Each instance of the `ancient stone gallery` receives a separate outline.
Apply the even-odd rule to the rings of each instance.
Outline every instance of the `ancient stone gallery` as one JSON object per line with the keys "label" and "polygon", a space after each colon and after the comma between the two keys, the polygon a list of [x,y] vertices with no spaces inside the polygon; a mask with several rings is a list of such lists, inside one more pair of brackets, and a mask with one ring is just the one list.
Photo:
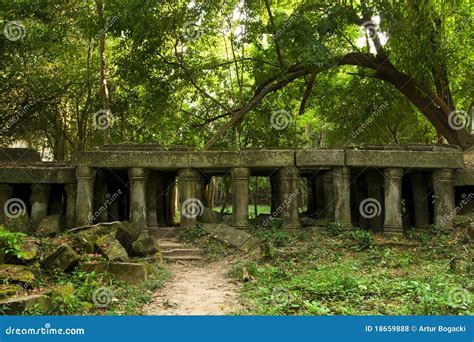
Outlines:
{"label": "ancient stone gallery", "polygon": [[[414,145],[404,146],[368,146],[363,148],[290,150],[195,151],[181,147],[167,149],[152,145],[105,145],[99,149],[87,152],[75,152],[70,163],[43,162],[35,151],[26,149],[0,149],[0,205],[13,212],[24,210],[28,215],[17,216],[1,213],[0,222],[9,220],[9,224],[29,228],[31,232],[41,229],[40,224],[47,216],[56,219],[60,230],[103,222],[129,221],[147,229],[150,234],[159,236],[181,228],[195,226],[198,221],[215,223],[224,222],[229,226],[239,229],[249,228],[249,180],[251,176],[268,177],[271,187],[271,214],[263,218],[262,224],[267,224],[273,219],[279,219],[284,229],[292,231],[308,226],[320,226],[330,222],[338,222],[345,230],[356,226],[393,235],[401,235],[406,227],[424,228],[434,225],[442,229],[452,229],[457,206],[464,200],[460,195],[474,186],[474,172],[465,166],[462,152],[454,147]],[[207,206],[211,178],[231,176],[232,214],[221,217]],[[179,222],[174,222],[179,212]],[[300,210],[303,202],[306,210]]]}

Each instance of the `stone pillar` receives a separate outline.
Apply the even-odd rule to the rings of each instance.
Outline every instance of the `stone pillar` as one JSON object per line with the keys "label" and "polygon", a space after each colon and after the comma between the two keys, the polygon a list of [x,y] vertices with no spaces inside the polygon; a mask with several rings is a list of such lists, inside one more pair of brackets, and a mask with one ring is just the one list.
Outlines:
{"label": "stone pillar", "polygon": [[90,219],[93,214],[93,190],[94,186],[95,170],[88,167],[83,167],[81,166],[76,168],[77,187],[76,208],[76,225],[81,226],[91,224]]}
{"label": "stone pillar", "polygon": [[142,227],[144,229],[146,229],[147,222],[146,207],[147,206],[146,199],[146,188],[147,170],[143,168],[138,168],[134,167],[129,169],[130,191],[130,222],[135,223]]}
{"label": "stone pillar", "polygon": [[108,192],[107,180],[104,171],[98,170],[96,173],[94,188],[94,209],[96,217],[95,218],[95,222],[97,223],[108,222],[108,205],[106,204]]}
{"label": "stone pillar", "polygon": [[4,224],[5,222],[5,205],[7,201],[11,198],[13,191],[13,186],[12,186],[8,184],[0,184],[0,224]]}
{"label": "stone pillar", "polygon": [[380,210],[379,214],[374,217],[368,220],[368,224],[370,228],[376,231],[383,231],[384,222],[383,201],[384,196],[383,193],[383,186],[382,182],[383,178],[379,172],[368,172],[365,176],[366,181],[367,185],[367,194],[368,198],[375,199],[380,205]]}
{"label": "stone pillar", "polygon": [[325,218],[331,221],[331,222],[335,220],[335,206],[334,187],[334,183],[332,170],[328,170],[323,175],[323,188],[324,194],[325,214]]}
{"label": "stone pillar", "polygon": [[292,229],[296,229],[300,227],[298,206],[299,208],[299,198],[300,194],[299,185],[299,169],[296,167],[284,167],[279,170],[279,191],[281,198],[281,210],[283,222],[283,228],[291,230]]}
{"label": "stone pillar", "polygon": [[30,221],[30,225],[34,231],[38,227],[39,223],[47,216],[48,211],[48,207],[49,197],[51,190],[51,186],[48,184],[34,184],[31,186],[32,192],[30,199],[31,209]]}
{"label": "stone pillar", "polygon": [[430,224],[429,212],[428,193],[428,187],[427,182],[425,178],[428,174],[418,173],[414,173],[410,175],[410,182],[412,193],[414,208],[414,226],[419,228],[428,227]]}
{"label": "stone pillar", "polygon": [[198,216],[202,215],[203,209],[203,203],[199,199],[200,174],[198,170],[189,168],[180,170],[179,175],[179,187],[180,209],[180,226],[183,228],[195,227]]}
{"label": "stone pillar", "polygon": [[65,184],[66,198],[66,227],[69,229],[74,227],[76,223],[76,201],[77,195],[76,184],[72,183],[68,184]]}
{"label": "stone pillar", "polygon": [[402,211],[401,184],[403,173],[403,169],[399,168],[388,168],[384,170],[385,182],[384,180],[385,198],[384,203],[385,207],[384,230],[385,234],[399,236],[403,235]]}
{"label": "stone pillar", "polygon": [[244,229],[249,227],[248,209],[249,203],[249,185],[250,169],[242,167],[232,168],[231,174],[232,178],[232,194],[233,198],[232,203],[233,208],[232,213],[232,218],[233,226],[237,228]]}
{"label": "stone pillar", "polygon": [[440,169],[433,172],[434,198],[435,203],[434,214],[434,225],[440,229],[449,230],[454,228],[455,210],[453,169]]}
{"label": "stone pillar", "polygon": [[150,172],[148,178],[146,185],[146,210],[147,226],[158,226],[157,211],[157,196],[158,198],[157,187],[158,182],[157,179],[157,174],[154,172]]}
{"label": "stone pillar", "polygon": [[341,228],[346,229],[352,228],[351,218],[350,187],[350,169],[347,167],[334,167],[333,170],[334,198],[334,205],[335,221],[341,224]]}

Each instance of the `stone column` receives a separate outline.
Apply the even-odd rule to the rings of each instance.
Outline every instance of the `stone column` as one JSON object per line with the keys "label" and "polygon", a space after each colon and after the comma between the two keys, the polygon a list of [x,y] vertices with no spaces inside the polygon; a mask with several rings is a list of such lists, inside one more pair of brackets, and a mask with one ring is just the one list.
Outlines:
{"label": "stone column", "polygon": [[69,229],[74,227],[76,223],[76,201],[77,195],[76,184],[72,183],[68,184],[65,184],[66,198],[66,227]]}
{"label": "stone column", "polygon": [[98,170],[96,173],[94,188],[94,209],[96,217],[95,218],[95,222],[97,223],[108,222],[108,205],[106,204],[108,192],[107,180],[104,171]]}
{"label": "stone column", "polygon": [[94,186],[95,170],[88,167],[83,167],[81,166],[76,168],[77,187],[76,208],[76,225],[81,226],[91,224],[90,219],[93,214],[93,190]]}
{"label": "stone column", "polygon": [[249,227],[248,209],[249,203],[249,185],[250,169],[242,167],[232,168],[231,174],[232,178],[232,193],[233,199],[232,204],[233,208],[232,213],[232,218],[233,226],[240,229],[244,229]]}
{"label": "stone column", "polygon": [[139,225],[142,229],[146,229],[147,222],[146,207],[146,188],[147,170],[143,168],[138,168],[134,167],[129,169],[130,191],[130,221]]}
{"label": "stone column", "polygon": [[300,226],[298,206],[299,208],[299,198],[300,194],[299,185],[299,169],[296,167],[284,167],[279,170],[279,191],[281,198],[281,216],[283,220],[283,228],[290,230],[299,228]]}
{"label": "stone column", "polygon": [[367,194],[368,198],[375,199],[380,205],[379,209],[381,209],[377,215],[369,220],[368,223],[370,228],[376,231],[383,231],[384,222],[383,201],[384,196],[383,193],[383,187],[382,183],[383,177],[379,172],[368,172],[365,176],[366,181],[367,185]]}
{"label": "stone column", "polygon": [[385,234],[399,236],[403,235],[402,211],[401,184],[403,173],[403,169],[399,168],[388,168],[384,170],[385,182],[384,180],[385,198],[384,203],[385,207],[384,230]]}
{"label": "stone column", "polygon": [[4,224],[5,222],[5,205],[7,201],[11,198],[13,191],[13,186],[12,186],[8,184],[0,184],[0,224]]}
{"label": "stone column", "polygon": [[323,177],[324,205],[325,203],[325,218],[331,221],[331,222],[335,220],[335,206],[334,187],[334,183],[332,170],[324,172]]}
{"label": "stone column", "polygon": [[31,209],[30,221],[30,225],[34,231],[38,227],[39,223],[47,216],[48,211],[48,207],[49,197],[51,190],[51,186],[48,184],[34,184],[31,186],[32,192],[30,199]]}
{"label": "stone column", "polygon": [[430,224],[429,212],[428,193],[428,187],[427,182],[425,178],[428,174],[418,173],[414,173],[410,175],[410,182],[412,193],[414,208],[414,226],[419,228],[428,227]]}
{"label": "stone column", "polygon": [[351,218],[350,187],[350,169],[347,167],[334,167],[333,170],[334,198],[334,203],[335,221],[341,224],[341,228],[346,229],[352,228]]}
{"label": "stone column", "polygon": [[158,184],[157,178],[157,174],[154,172],[150,172],[148,178],[146,185],[146,210],[147,226],[158,226],[157,211],[157,182]]}
{"label": "stone column", "polygon": [[202,215],[203,209],[203,203],[199,199],[199,192],[200,174],[198,170],[189,168],[180,170],[179,175],[179,187],[180,209],[180,226],[183,228],[195,227],[198,216]]}
{"label": "stone column", "polygon": [[434,225],[440,229],[449,230],[454,228],[455,210],[453,169],[440,169],[433,172],[433,179],[435,203],[434,214]]}

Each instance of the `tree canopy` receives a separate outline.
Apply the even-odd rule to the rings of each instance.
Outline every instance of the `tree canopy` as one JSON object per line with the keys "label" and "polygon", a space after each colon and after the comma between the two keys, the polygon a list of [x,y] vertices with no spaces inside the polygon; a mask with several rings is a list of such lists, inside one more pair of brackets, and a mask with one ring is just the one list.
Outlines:
{"label": "tree canopy", "polygon": [[189,145],[201,149],[237,149],[267,147],[330,147],[363,143],[451,143],[467,149],[472,147],[473,79],[473,3],[467,0],[416,0],[404,2],[388,0],[359,1],[345,0],[251,0],[164,1],[150,0],[86,0],[82,1],[0,0],[0,13],[3,23],[3,34],[0,39],[0,112],[2,144],[23,141],[36,148],[50,148],[57,160],[67,159],[72,151],[90,149],[100,144],[128,142]]}

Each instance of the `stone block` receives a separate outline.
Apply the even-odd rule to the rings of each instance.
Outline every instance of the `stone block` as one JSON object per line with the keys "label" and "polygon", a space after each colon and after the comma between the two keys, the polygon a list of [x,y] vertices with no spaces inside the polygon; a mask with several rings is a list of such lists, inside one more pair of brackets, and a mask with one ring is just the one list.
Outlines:
{"label": "stone block", "polygon": [[132,244],[132,248],[131,251],[134,255],[139,256],[143,256],[152,255],[158,252],[160,249],[158,244],[154,238],[148,236],[145,236],[141,237]]}
{"label": "stone block", "polygon": [[96,244],[100,252],[108,259],[112,261],[127,261],[129,258],[126,250],[115,237],[115,231],[110,233],[102,236],[97,239]]}
{"label": "stone block", "polygon": [[231,246],[238,248],[247,249],[258,244],[258,240],[253,240],[254,238],[252,235],[243,230],[227,226],[222,224],[218,225],[210,224],[204,224],[203,226],[204,230],[208,233],[215,239],[222,242],[226,243]]}
{"label": "stone block", "polygon": [[80,258],[78,254],[68,245],[64,244],[65,245],[60,246],[56,251],[46,257],[41,263],[42,267],[47,270],[55,270],[53,269],[60,270],[66,272],[70,270],[79,262]]}
{"label": "stone block", "polygon": [[41,294],[30,295],[17,297],[7,298],[9,299],[0,300],[0,311],[4,314],[11,314],[9,315],[19,314],[23,313],[25,310],[29,310],[35,308],[46,310],[50,304],[50,300],[48,296]]}
{"label": "stone block", "polygon": [[27,284],[30,284],[34,282],[35,278],[34,274],[26,266],[20,265],[4,264],[0,266],[0,279],[4,282],[15,282]]}
{"label": "stone block", "polygon": [[61,224],[61,216],[59,215],[50,215],[41,220],[36,231],[37,235],[42,236],[52,236],[57,234],[60,232]]}
{"label": "stone block", "polygon": [[128,252],[132,249],[132,244],[138,239],[141,230],[139,226],[136,224],[131,223],[127,221],[117,222],[118,224],[115,226],[117,229],[115,237]]}
{"label": "stone block", "polygon": [[22,287],[18,285],[8,284],[4,284],[0,285],[0,299],[3,299],[11,297],[15,295],[22,290]]}
{"label": "stone block", "polygon": [[90,272],[103,273],[107,272],[113,275],[116,279],[134,284],[140,283],[145,281],[148,279],[147,264],[138,263],[118,262],[107,262],[101,261],[99,262],[85,262],[80,264],[79,269],[82,271],[90,273]]}

